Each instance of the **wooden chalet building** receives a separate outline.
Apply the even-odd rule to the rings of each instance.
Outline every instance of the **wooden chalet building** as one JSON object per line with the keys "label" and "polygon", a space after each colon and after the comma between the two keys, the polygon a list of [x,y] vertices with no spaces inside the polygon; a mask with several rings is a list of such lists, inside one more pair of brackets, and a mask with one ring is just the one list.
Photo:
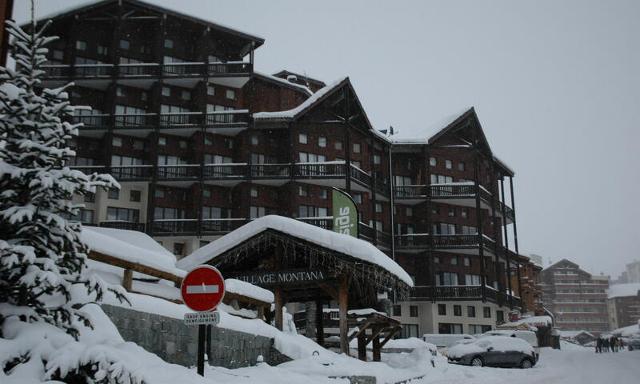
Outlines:
{"label": "wooden chalet building", "polygon": [[[376,246],[412,274],[416,286],[408,301],[396,304],[393,315],[402,322],[405,337],[429,333],[477,333],[506,318],[509,311],[520,309],[520,265],[526,260],[519,256],[513,196],[513,171],[493,155],[473,107],[440,126],[437,134],[417,140],[394,140],[374,129],[348,77],[327,85],[318,79],[286,71],[271,75],[254,72],[254,52],[265,40],[209,21],[137,0],[106,0],[51,16],[50,34],[62,36],[50,48],[45,86],[57,86],[73,80],[72,103],[91,106],[93,111],[79,111],[74,121],[84,123],[74,144],[77,154],[73,165],[86,172],[98,171],[112,174],[122,185],[121,191],[100,192],[86,200],[80,219],[84,224],[145,231],[180,258],[256,218],[271,214],[291,217],[324,228],[332,228],[330,188],[340,188],[351,194],[360,211],[359,236]],[[509,239],[516,248],[508,250]]]}

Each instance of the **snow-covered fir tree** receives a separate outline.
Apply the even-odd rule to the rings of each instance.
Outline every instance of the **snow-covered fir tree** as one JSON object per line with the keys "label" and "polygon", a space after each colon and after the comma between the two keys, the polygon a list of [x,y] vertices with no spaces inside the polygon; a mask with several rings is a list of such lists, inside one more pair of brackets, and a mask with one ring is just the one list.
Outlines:
{"label": "snow-covered fir tree", "polygon": [[[72,83],[53,90],[42,87],[43,65],[46,61],[46,45],[56,38],[44,36],[46,26],[36,29],[35,21],[27,32],[9,20],[7,31],[11,37],[11,55],[15,61],[15,69],[0,67],[0,342],[17,337],[14,333],[22,324],[40,336],[27,339],[40,341],[32,345],[21,345],[12,356],[10,347],[0,359],[0,377],[24,366],[40,375],[42,380],[54,379],[77,382],[126,383],[137,380],[125,370],[115,354],[91,351],[92,346],[76,342],[82,332],[92,328],[91,318],[82,308],[87,300],[99,300],[107,290],[124,300],[122,291],[110,287],[100,279],[86,273],[87,248],[80,239],[81,224],[71,219],[82,206],[72,203],[72,196],[94,193],[97,188],[120,188],[111,176],[98,174],[88,175],[68,167],[68,160],[76,154],[69,146],[70,139],[77,135],[79,125],[70,123],[75,107],[69,103],[67,89]],[[81,295],[73,295],[80,288]]]}

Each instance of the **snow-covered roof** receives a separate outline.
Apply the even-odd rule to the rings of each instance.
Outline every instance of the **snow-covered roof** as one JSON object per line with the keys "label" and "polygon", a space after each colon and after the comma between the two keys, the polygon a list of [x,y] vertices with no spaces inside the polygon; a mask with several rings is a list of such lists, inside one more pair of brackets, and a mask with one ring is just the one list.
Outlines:
{"label": "snow-covered roof", "polygon": [[[242,32],[234,28],[209,19],[205,17],[203,19],[203,14],[191,15],[185,14],[183,8],[178,6],[164,4],[160,6],[150,1],[136,0],[124,0],[127,2],[160,11],[165,11],[180,17],[189,18],[207,25],[219,30],[237,35],[250,40],[254,40],[259,45],[264,44],[264,38],[255,35]],[[88,0],[80,2],[76,2],[72,5],[58,8],[56,11],[48,13],[44,15],[36,15],[37,20],[42,20],[55,18],[85,8],[101,5],[101,3],[107,4],[111,2],[115,2],[118,0]]]}
{"label": "snow-covered roof", "polygon": [[274,294],[270,291],[247,282],[235,279],[228,278],[230,279],[225,279],[225,291],[252,298],[263,302],[270,303],[274,303]]}
{"label": "snow-covered roof", "polygon": [[177,266],[186,270],[208,262],[239,244],[264,231],[270,229],[285,233],[298,238],[355,258],[377,265],[391,273],[411,287],[414,285],[410,276],[398,264],[369,242],[350,236],[331,231],[290,218],[273,215],[269,215],[254,220],[226,235],[198,249],[186,257],[178,261]]}
{"label": "snow-covered roof", "polygon": [[638,296],[640,289],[640,283],[627,283],[625,284],[618,284],[610,285],[607,291],[608,295],[608,298],[625,297],[634,296]]}
{"label": "snow-covered roof", "polygon": [[346,80],[349,78],[343,77],[319,90],[297,107],[289,110],[270,112],[259,112],[253,114],[254,119],[261,120],[288,120],[297,117],[298,115],[312,106],[326,95],[339,86]]}
{"label": "snow-covered roof", "polygon": [[629,337],[634,336],[638,337],[639,335],[640,337],[640,322],[639,320],[639,324],[632,325],[620,328],[615,330],[610,333],[617,336]]}
{"label": "snow-covered roof", "polygon": [[149,236],[141,232],[99,227],[93,227],[83,226],[81,234],[81,239],[91,250],[120,259],[140,264],[166,272],[181,277],[185,276],[185,271],[175,267],[176,261],[175,256],[168,251]]}
{"label": "snow-covered roof", "polygon": [[308,95],[313,95],[313,92],[306,86],[289,81],[285,79],[254,70],[254,75],[265,78],[269,80],[298,90]]}

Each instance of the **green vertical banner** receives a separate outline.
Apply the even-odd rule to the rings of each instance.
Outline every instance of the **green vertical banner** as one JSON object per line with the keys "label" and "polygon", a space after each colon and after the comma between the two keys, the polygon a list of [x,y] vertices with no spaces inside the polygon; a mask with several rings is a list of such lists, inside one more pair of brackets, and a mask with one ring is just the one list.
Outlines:
{"label": "green vertical banner", "polygon": [[351,197],[347,193],[335,188],[332,191],[332,203],[333,225],[333,231],[344,234],[350,235],[357,238],[358,236],[358,213],[356,205]]}

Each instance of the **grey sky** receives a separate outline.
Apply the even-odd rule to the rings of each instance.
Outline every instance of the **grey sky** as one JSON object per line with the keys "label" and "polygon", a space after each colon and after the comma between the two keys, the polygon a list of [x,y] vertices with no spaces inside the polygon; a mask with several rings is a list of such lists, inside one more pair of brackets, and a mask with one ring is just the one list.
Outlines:
{"label": "grey sky", "polygon": [[[327,0],[320,1],[172,0],[147,0],[215,21],[266,38],[266,43],[256,53],[256,70],[272,73],[284,68],[331,82],[340,76],[349,75],[372,122],[379,130],[393,125],[402,137],[428,136],[424,128],[467,106],[475,106],[494,152],[515,170],[516,206],[521,253],[534,252],[557,261],[564,257],[575,261],[591,272],[618,275],[626,263],[640,258],[636,241],[640,241],[638,193],[640,189],[640,22],[640,1],[510,1],[361,1]],[[85,0],[38,0],[38,14],[46,14]],[[21,22],[27,18],[27,0],[16,1],[14,17]]]}

